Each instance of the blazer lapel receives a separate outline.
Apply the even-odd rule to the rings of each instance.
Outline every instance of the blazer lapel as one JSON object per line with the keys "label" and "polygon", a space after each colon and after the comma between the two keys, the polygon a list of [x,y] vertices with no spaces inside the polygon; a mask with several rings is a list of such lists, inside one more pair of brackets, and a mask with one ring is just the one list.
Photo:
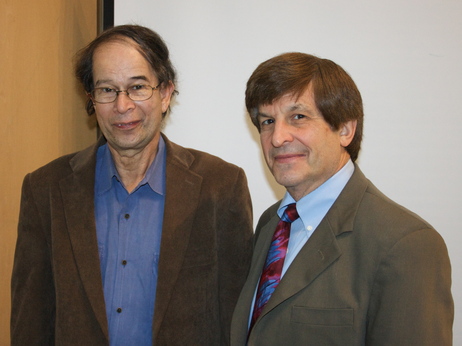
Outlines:
{"label": "blazer lapel", "polygon": [[172,292],[178,279],[194,222],[197,207],[199,200],[202,182],[202,177],[189,170],[194,158],[188,151],[171,142],[164,136],[167,148],[166,193],[160,257],[159,259],[157,291],[153,327],[153,336],[155,341],[158,334],[163,318],[168,307]]}
{"label": "blazer lapel", "polygon": [[274,293],[271,297],[262,313],[262,316],[270,311],[279,304],[306,287],[338,258],[342,255],[339,248],[334,234],[327,222],[322,222],[304,246],[291,264]]}
{"label": "blazer lapel", "polygon": [[73,173],[59,182],[62,195],[64,212],[66,217],[67,226],[75,259],[84,288],[97,319],[104,333],[108,338],[108,332],[107,321],[102,283],[98,248],[97,243],[96,228],[94,212],[94,191],[96,156],[96,151],[101,142],[98,142],[96,145],[77,154],[70,162]]}

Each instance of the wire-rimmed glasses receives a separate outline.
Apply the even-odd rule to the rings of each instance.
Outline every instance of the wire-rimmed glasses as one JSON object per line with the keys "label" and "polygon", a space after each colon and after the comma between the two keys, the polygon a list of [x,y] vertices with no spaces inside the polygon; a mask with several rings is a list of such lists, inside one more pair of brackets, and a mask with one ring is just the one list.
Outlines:
{"label": "wire-rimmed glasses", "polygon": [[131,100],[136,101],[142,101],[150,99],[153,95],[153,91],[158,89],[161,83],[160,82],[157,86],[153,87],[149,85],[145,84],[137,84],[132,86],[127,89],[123,90],[118,90],[108,87],[101,87],[93,89],[89,94],[89,95],[94,102],[103,104],[110,103],[114,102],[117,98],[120,93],[125,93]]}

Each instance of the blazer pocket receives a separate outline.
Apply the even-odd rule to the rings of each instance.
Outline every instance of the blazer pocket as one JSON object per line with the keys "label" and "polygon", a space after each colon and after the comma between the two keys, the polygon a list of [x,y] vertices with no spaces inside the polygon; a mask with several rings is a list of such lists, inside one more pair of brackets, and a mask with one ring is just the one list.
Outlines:
{"label": "blazer pocket", "polygon": [[338,309],[327,309],[311,308],[300,306],[294,306],[292,309],[291,322],[296,323],[300,323],[309,325],[326,326],[352,326],[354,321],[354,310],[350,308]]}

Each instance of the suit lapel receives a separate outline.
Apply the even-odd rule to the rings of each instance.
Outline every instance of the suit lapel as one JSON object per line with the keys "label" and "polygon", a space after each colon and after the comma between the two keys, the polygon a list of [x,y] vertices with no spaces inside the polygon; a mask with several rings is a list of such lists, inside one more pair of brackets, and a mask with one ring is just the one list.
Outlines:
{"label": "suit lapel", "polygon": [[291,264],[263,311],[262,316],[271,310],[279,304],[292,296],[309,285],[314,280],[339,257],[341,256],[341,252],[339,248],[334,234],[330,228],[327,222],[322,222],[304,246]]}
{"label": "suit lapel", "polygon": [[96,145],[79,153],[71,160],[70,164],[73,170],[72,174],[60,181],[60,187],[62,195],[64,211],[68,230],[76,263],[82,283],[95,315],[104,333],[108,337],[107,319],[106,314],[100,267],[99,255],[97,243],[96,228],[94,212],[94,191],[96,155],[96,151],[101,142],[98,142]]}
{"label": "suit lapel", "polygon": [[202,182],[202,177],[193,172],[189,168],[194,158],[188,151],[172,143],[164,135],[167,151],[166,184],[166,193],[163,226],[158,272],[157,292],[153,328],[154,341],[157,336],[164,316],[167,310],[172,293],[177,282],[189,241],[199,200]]}

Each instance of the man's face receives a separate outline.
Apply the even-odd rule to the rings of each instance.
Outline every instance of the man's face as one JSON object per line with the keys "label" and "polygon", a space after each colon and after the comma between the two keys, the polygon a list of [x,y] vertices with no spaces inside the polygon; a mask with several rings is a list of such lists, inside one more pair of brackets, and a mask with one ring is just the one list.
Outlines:
{"label": "man's face", "polygon": [[[166,88],[154,90],[151,98],[144,101],[133,101],[124,93],[120,93],[113,103],[102,104],[96,103],[95,108],[97,120],[102,132],[106,138],[111,149],[116,151],[120,154],[129,155],[142,151],[146,148],[157,149],[162,120],[162,113],[168,109],[174,86],[170,83]],[[133,86],[141,84],[147,84],[153,87],[158,86],[158,79],[145,58],[138,52],[133,41],[129,40],[124,41],[119,40],[104,43],[95,50],[93,57],[93,76],[95,88],[104,87],[119,90],[125,90]]]}
{"label": "man's face", "polygon": [[287,94],[276,100],[272,104],[260,106],[258,118],[261,128],[260,136],[263,153],[269,168],[278,183],[284,186],[295,200],[298,200],[321,185],[338,171],[350,158],[345,148],[352,140],[356,126],[356,121],[351,121],[344,124],[337,130],[333,130],[316,107],[311,88],[307,88],[307,90],[297,98],[291,94]]}

